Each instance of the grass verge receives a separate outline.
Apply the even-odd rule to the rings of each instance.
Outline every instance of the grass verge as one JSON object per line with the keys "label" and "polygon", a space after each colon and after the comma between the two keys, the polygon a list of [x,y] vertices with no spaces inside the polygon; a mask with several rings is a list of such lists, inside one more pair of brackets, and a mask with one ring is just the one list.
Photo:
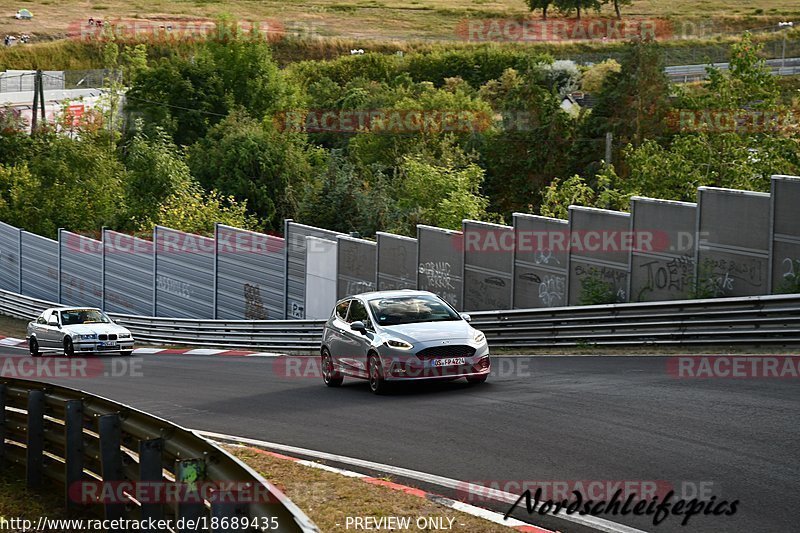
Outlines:
{"label": "grass verge", "polygon": [[62,500],[48,493],[33,492],[26,489],[25,484],[19,472],[14,470],[4,470],[3,475],[0,479],[0,519],[4,518],[8,520],[18,518],[34,521],[43,516],[50,518],[66,518],[66,511]]}
{"label": "grass verge", "polygon": [[27,321],[10,317],[4,315],[0,315],[0,337],[11,337],[23,339],[25,338]]}
{"label": "grass verge", "polygon": [[509,528],[457,511],[439,505],[426,499],[382,486],[369,484],[360,479],[347,477],[339,474],[308,467],[289,460],[277,458],[255,449],[225,446],[228,450],[255,469],[279,488],[315,522],[322,532],[346,531],[346,517],[383,517],[394,516],[411,518],[411,531],[424,531],[416,528],[416,521],[420,517],[443,518],[445,526],[453,518],[451,531],[458,533],[507,533]]}

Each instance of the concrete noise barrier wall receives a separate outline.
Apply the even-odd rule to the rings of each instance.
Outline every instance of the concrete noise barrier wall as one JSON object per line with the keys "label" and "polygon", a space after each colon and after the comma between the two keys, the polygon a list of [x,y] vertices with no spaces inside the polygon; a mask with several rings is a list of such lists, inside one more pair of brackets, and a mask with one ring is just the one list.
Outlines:
{"label": "concrete noise barrier wall", "polygon": [[698,295],[704,297],[725,297],[758,295],[767,294],[768,288],[770,235],[770,194],[709,187],[699,187],[698,192],[698,248],[696,256],[697,286]]}
{"label": "concrete noise barrier wall", "polygon": [[567,305],[568,250],[563,243],[569,241],[568,237],[569,225],[568,221],[559,219],[519,213],[514,213],[515,242],[513,307],[519,309],[545,307],[558,307]]}
{"label": "concrete noise barrier wall", "polygon": [[631,202],[631,223],[630,286],[629,293],[631,301],[654,301],[686,299],[692,295],[695,271],[697,204],[638,197],[632,197]]}

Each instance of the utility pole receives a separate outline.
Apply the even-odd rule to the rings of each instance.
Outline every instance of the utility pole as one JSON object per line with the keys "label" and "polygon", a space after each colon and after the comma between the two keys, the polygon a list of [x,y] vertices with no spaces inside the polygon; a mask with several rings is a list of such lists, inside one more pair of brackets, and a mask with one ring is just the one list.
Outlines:
{"label": "utility pole", "polygon": [[32,114],[31,127],[31,134],[33,134],[37,127],[38,108],[39,102],[39,85],[40,79],[39,75],[40,71],[38,69],[34,78],[34,93]]}
{"label": "utility pole", "polygon": [[46,119],[45,102],[43,85],[43,76],[42,71],[38,68],[37,72],[39,80],[39,86],[40,99],[39,97],[40,104],[41,116],[42,124],[46,124]]}
{"label": "utility pole", "polygon": [[605,162],[606,166],[611,165],[613,136],[612,132],[607,132],[605,138]]}
{"label": "utility pole", "polygon": [[34,79],[34,92],[33,107],[31,125],[31,133],[33,134],[37,130],[39,110],[40,109],[42,124],[46,123],[45,106],[43,87],[43,78],[41,69],[37,69]]}

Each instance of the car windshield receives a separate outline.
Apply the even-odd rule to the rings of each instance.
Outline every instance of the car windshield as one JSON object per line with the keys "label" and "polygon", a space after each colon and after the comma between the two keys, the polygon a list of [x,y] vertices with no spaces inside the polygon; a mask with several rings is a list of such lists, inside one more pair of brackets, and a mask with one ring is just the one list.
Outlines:
{"label": "car windshield", "polygon": [[420,295],[416,296],[403,296],[370,300],[369,305],[379,325],[386,326],[424,322],[461,320],[460,315],[453,310],[445,303],[434,296]]}
{"label": "car windshield", "polygon": [[74,310],[61,311],[61,322],[63,326],[72,325],[98,323],[109,323],[110,319],[100,311],[95,309],[78,309]]}

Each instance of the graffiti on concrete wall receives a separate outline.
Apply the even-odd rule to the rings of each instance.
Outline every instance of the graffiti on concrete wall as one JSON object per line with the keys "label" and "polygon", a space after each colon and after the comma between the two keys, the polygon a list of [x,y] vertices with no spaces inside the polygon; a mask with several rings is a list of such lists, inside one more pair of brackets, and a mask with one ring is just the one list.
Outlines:
{"label": "graffiti on concrete wall", "polygon": [[668,260],[654,259],[640,264],[639,269],[645,273],[645,281],[637,296],[637,300],[642,300],[647,294],[655,291],[671,293],[677,295],[684,295],[691,290],[694,277],[695,261],[693,256],[684,255],[679,257],[675,257]]}

